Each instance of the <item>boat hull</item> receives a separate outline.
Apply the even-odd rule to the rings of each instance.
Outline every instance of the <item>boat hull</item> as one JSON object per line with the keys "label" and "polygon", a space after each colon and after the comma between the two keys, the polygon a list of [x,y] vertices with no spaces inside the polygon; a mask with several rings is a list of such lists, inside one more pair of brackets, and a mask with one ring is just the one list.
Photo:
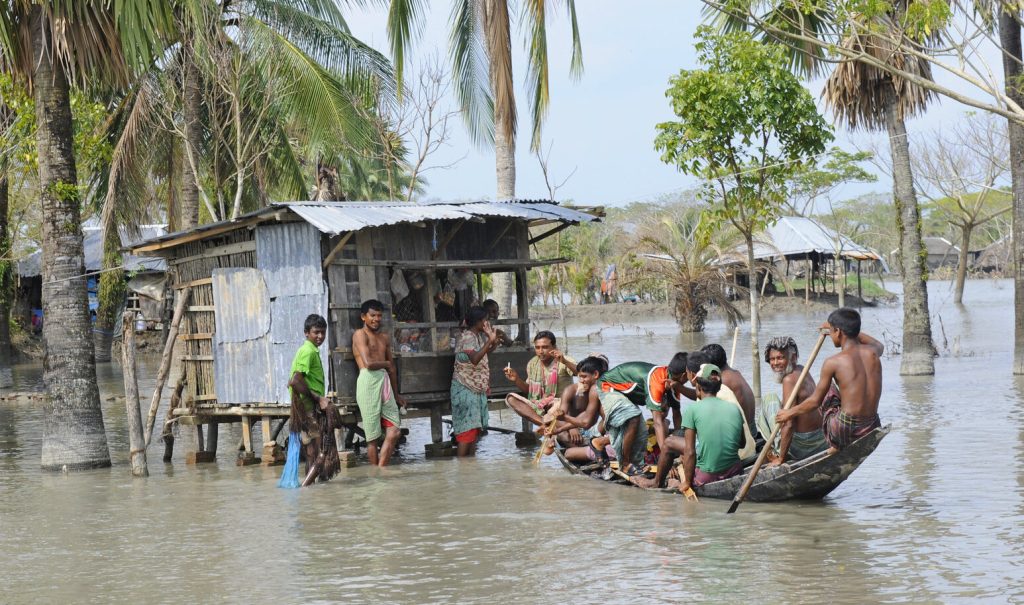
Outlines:
{"label": "boat hull", "polygon": [[[875,449],[890,430],[890,425],[875,429],[846,448],[830,456],[823,452],[802,460],[771,467],[762,467],[746,498],[748,502],[775,502],[793,500],[814,500],[823,498],[846,480]],[[710,483],[694,488],[699,497],[732,500],[745,480],[751,466],[741,474],[727,479]],[[592,465],[582,468],[564,458],[561,451],[557,451],[558,458],[566,469],[575,474],[583,474],[600,478],[602,469],[594,469]],[[612,482],[633,485],[620,478],[614,478]]]}

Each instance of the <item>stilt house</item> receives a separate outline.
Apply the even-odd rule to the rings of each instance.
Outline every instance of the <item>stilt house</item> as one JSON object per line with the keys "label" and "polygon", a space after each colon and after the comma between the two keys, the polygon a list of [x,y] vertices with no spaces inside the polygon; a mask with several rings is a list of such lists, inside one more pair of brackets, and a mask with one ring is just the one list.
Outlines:
{"label": "stilt house", "polygon": [[598,220],[593,214],[542,201],[447,203],[367,202],[279,202],[242,217],[144,241],[129,248],[131,254],[165,257],[177,299],[186,295],[176,350],[183,366],[180,404],[169,414],[189,424],[242,421],[245,446],[251,456],[250,421],[264,417],[264,442],[270,435],[270,419],[288,416],[290,402],[287,385],[292,357],[302,342],[305,316],[316,312],[328,319],[328,338],[322,350],[329,394],[353,423],[356,367],[351,349],[352,333],[361,326],[359,308],[363,300],[378,298],[385,306],[383,329],[393,338],[400,392],[421,415],[431,415],[434,442],[442,441],[441,415],[448,405],[454,357],[452,346],[460,321],[471,304],[482,300],[485,276],[506,272],[515,286],[514,309],[504,309],[497,323],[515,342],[489,355],[494,396],[513,389],[501,372],[508,362],[522,369],[531,355],[527,270],[565,260],[530,258],[530,245],[574,224]]}

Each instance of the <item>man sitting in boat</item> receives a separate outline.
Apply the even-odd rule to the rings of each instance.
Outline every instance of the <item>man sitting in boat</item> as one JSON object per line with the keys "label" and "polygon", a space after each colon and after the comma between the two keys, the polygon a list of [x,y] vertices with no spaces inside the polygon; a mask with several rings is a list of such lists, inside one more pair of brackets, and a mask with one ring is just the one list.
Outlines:
{"label": "man sitting in boat", "polygon": [[[775,417],[781,407],[781,401],[787,401],[794,389],[803,367],[798,362],[798,347],[791,337],[773,337],[765,347],[764,356],[765,362],[769,364],[776,380],[782,387],[782,399],[774,394],[766,395],[757,418],[758,427],[762,435],[770,435],[775,427]],[[769,465],[778,465],[788,459],[797,460],[804,459],[828,448],[821,426],[822,420],[820,412],[816,409],[795,418],[781,428],[779,441],[768,446],[773,448],[768,455]],[[795,401],[803,401],[814,393],[815,384],[813,380],[808,374],[799,388]]]}
{"label": "man sitting in boat", "polygon": [[[509,366],[504,369],[505,377],[516,385],[526,396],[511,394],[506,397],[506,404],[520,416],[538,425],[542,425],[541,418],[549,407],[558,402],[560,396],[564,399],[569,388],[573,386],[573,378],[576,372],[576,361],[562,354],[556,347],[556,337],[552,332],[546,330],[537,332],[533,340],[535,355],[526,365],[526,381],[522,379],[517,371]],[[579,431],[570,431],[569,440],[578,445],[583,443]],[[574,390],[569,401],[575,398]]]}
{"label": "man sitting in boat", "polygon": [[756,435],[757,429],[755,422],[755,401],[752,389],[740,372],[729,366],[725,350],[720,344],[713,343],[704,346],[701,351],[706,357],[708,362],[719,367],[721,371],[721,381],[735,396],[742,409],[751,433]]}
{"label": "man sitting in boat", "polygon": [[665,441],[669,433],[667,415],[670,408],[674,411],[675,426],[679,427],[681,394],[686,379],[685,372],[687,357],[685,353],[677,353],[667,365],[659,366],[646,362],[634,361],[623,363],[602,374],[598,382],[601,392],[618,391],[637,406],[646,407],[651,411],[654,422],[654,429],[658,447],[663,450]]}
{"label": "man sitting in boat", "polygon": [[[753,439],[746,427],[742,411],[737,402],[723,399],[719,395],[725,387],[721,380],[721,370],[716,366],[707,362],[703,353],[696,352],[689,355],[687,371],[695,388],[697,402],[684,409],[681,429],[668,438],[659,458],[655,478],[637,477],[631,479],[636,485],[646,488],[662,487],[677,454],[682,456],[682,468],[685,472],[680,476],[681,492],[686,488],[730,477],[742,471],[744,459],[754,454]],[[696,462],[691,458],[696,450]]]}
{"label": "man sitting in boat", "polygon": [[621,471],[627,474],[637,474],[643,471],[643,462],[646,445],[642,430],[645,426],[640,409],[621,393],[615,390],[606,391],[596,388],[607,367],[607,360],[591,355],[577,365],[578,388],[582,391],[588,390],[587,405],[583,412],[575,416],[567,414],[560,408],[552,409],[548,414],[559,421],[556,426],[545,431],[546,435],[558,435],[574,428],[585,430],[593,427],[599,417],[603,418],[601,432],[607,434],[607,438],[596,438],[586,447],[571,447],[564,452],[567,459],[578,462],[613,456],[619,461]]}
{"label": "man sitting in boat", "polygon": [[882,376],[880,357],[885,348],[879,341],[860,331],[861,319],[857,311],[847,308],[841,308],[831,313],[822,327],[830,336],[834,346],[842,350],[823,363],[820,378],[812,394],[797,405],[776,415],[777,422],[782,423],[819,409],[823,419],[823,430],[829,446],[829,454],[844,448],[881,425],[877,411],[881,392]]}

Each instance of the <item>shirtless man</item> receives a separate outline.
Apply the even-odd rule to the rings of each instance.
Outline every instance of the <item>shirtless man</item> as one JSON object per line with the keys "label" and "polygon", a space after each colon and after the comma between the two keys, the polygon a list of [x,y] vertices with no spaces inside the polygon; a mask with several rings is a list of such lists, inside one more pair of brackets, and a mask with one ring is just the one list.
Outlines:
{"label": "shirtless man", "polygon": [[[884,347],[879,341],[860,331],[861,321],[859,313],[849,308],[841,308],[831,313],[821,329],[829,334],[834,345],[842,350],[824,362],[819,381],[812,395],[788,410],[780,411],[776,417],[777,422],[784,423],[820,408],[823,418],[823,430],[829,445],[828,454],[835,453],[881,425],[877,411],[882,387],[882,374],[880,360]],[[838,389],[838,394],[832,386],[834,380]]]}
{"label": "shirtless man", "polygon": [[[364,302],[360,309],[363,326],[353,334],[352,348],[359,371],[356,387],[356,400],[359,408],[366,440],[368,457],[371,465],[386,466],[400,437],[400,420],[398,406],[406,407],[406,400],[397,392],[397,377],[391,349],[390,338],[380,330],[383,316],[383,304],[372,299]],[[383,434],[383,445],[379,445]]]}
{"label": "shirtless man", "polygon": [[[774,430],[774,419],[781,406],[791,396],[803,367],[798,361],[798,348],[792,337],[778,337],[770,339],[765,348],[765,361],[769,364],[777,382],[783,387],[781,401],[773,394],[765,397],[758,418],[759,428],[766,437]],[[779,447],[768,454],[769,465],[778,465],[785,461],[789,454],[793,460],[803,459],[824,450],[828,447],[821,427],[822,421],[820,412],[816,409],[799,416],[792,422],[785,424],[780,431]],[[803,401],[813,394],[815,386],[813,379],[808,374],[803,381],[794,401]]]}
{"label": "shirtless man", "polygon": [[721,371],[721,382],[734,393],[742,409],[749,428],[752,434],[756,435],[757,431],[755,420],[755,403],[753,391],[743,376],[736,370],[729,366],[725,350],[719,343],[705,345],[701,350],[707,358],[708,363],[718,366]]}

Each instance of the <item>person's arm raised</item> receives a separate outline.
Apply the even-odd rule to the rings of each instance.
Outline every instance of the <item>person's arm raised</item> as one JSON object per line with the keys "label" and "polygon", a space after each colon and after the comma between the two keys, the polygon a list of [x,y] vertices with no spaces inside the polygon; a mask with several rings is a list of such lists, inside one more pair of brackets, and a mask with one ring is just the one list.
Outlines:
{"label": "person's arm raised", "polygon": [[859,345],[871,347],[880,358],[884,352],[884,346],[880,341],[861,331],[857,338]]}

